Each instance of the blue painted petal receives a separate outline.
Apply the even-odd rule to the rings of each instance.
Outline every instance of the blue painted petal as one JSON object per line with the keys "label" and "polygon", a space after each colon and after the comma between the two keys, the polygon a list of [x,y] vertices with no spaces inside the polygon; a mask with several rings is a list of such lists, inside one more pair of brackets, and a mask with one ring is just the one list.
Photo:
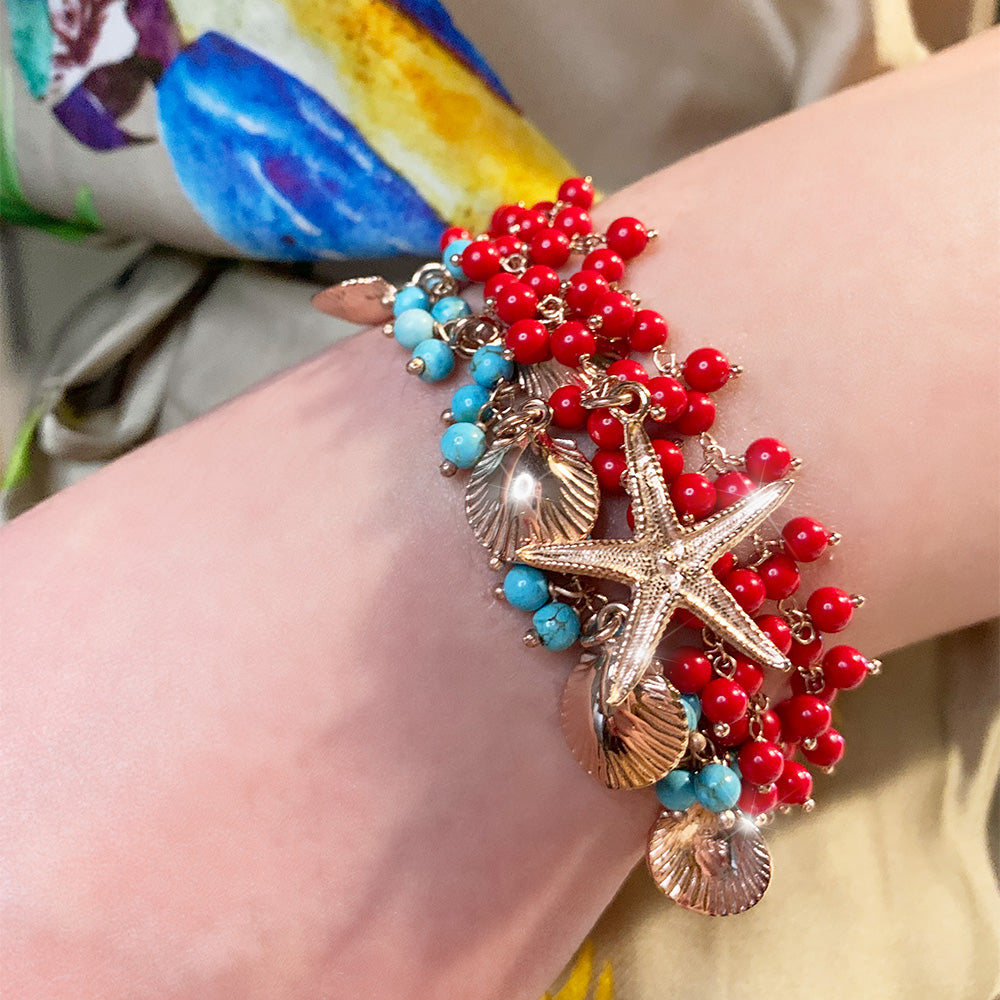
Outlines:
{"label": "blue painted petal", "polygon": [[48,0],[6,0],[7,14],[10,25],[12,50],[32,97],[41,98],[46,94],[50,77],[54,39],[49,16]]}
{"label": "blue painted petal", "polygon": [[420,23],[442,45],[450,50],[476,73],[485,83],[507,102],[513,105],[512,97],[488,63],[475,47],[455,26],[448,12],[438,0],[386,0],[412,19]]}
{"label": "blue painted petal", "polygon": [[254,52],[215,32],[201,36],[177,57],[162,76],[158,86],[160,131],[184,190],[212,229],[246,253],[272,259],[300,260],[346,256],[375,256],[407,253],[434,254],[445,224],[414,188],[371,149],[355,127],[305,84]]}
{"label": "blue painted petal", "polygon": [[114,116],[83,83],[77,86],[61,101],[53,107],[53,114],[67,130],[81,142],[94,150],[103,151],[113,150],[148,141],[134,136],[119,127]]}

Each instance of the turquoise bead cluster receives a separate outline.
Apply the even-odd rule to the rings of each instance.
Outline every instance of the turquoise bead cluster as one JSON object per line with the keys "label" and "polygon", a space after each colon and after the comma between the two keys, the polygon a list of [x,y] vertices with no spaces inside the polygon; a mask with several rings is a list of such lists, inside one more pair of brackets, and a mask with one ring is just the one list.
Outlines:
{"label": "turquoise bead cluster", "polygon": [[553,651],[562,651],[572,646],[580,636],[580,622],[578,612],[568,604],[550,599],[548,583],[545,573],[534,567],[516,563],[506,574],[503,583],[503,595],[512,606],[524,611],[533,612],[532,624],[542,644]]}
{"label": "turquoise bead cluster", "polygon": [[656,783],[656,793],[663,808],[674,811],[684,811],[696,803],[713,812],[719,813],[736,807],[741,791],[741,782],[737,771],[725,764],[713,762],[703,766],[696,772],[677,767]]}
{"label": "turquoise bead cluster", "polygon": [[[730,758],[729,764],[709,763],[696,772],[682,768],[676,768],[656,783],[655,790],[660,802],[666,810],[685,811],[697,802],[710,811],[718,813],[735,808],[741,793],[741,779],[734,758]],[[697,728],[701,712],[701,702],[699,696],[692,694],[682,694],[681,701],[684,709],[688,728],[693,731]]]}
{"label": "turquoise bead cluster", "polygon": [[[486,451],[487,439],[482,420],[488,418],[491,394],[498,385],[514,378],[516,365],[504,355],[503,345],[488,344],[477,349],[469,361],[469,372],[473,381],[458,387],[452,395],[450,409],[452,422],[441,436],[440,447],[443,458],[458,469],[473,468]],[[455,352],[440,334],[441,325],[472,314],[469,305],[459,296],[444,296],[432,304],[427,293],[416,285],[406,285],[396,291],[393,307],[392,333],[396,340],[422,362],[418,374],[425,382],[438,382],[449,376],[455,368]],[[581,627],[578,613],[571,605],[551,599],[546,574],[533,567],[516,564],[507,572],[503,584],[504,595],[512,606],[532,614],[532,625],[542,645],[557,652],[570,648],[579,638]],[[458,238],[443,250],[442,264],[455,279],[462,280],[466,277],[455,260],[472,241]]]}

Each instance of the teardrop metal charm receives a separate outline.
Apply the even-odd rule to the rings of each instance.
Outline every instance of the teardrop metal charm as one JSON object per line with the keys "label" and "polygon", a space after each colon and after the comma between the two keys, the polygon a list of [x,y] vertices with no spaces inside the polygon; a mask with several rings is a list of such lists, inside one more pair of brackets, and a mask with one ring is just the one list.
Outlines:
{"label": "teardrop metal charm", "polygon": [[596,476],[590,464],[572,441],[552,439],[546,432],[531,430],[510,439],[497,439],[471,472],[466,495],[466,515],[475,535],[496,559],[506,562],[513,561],[518,548],[530,541],[577,541],[588,535],[596,520],[599,503],[599,491]]}
{"label": "teardrop metal charm", "polygon": [[393,318],[392,304],[396,288],[380,275],[347,280],[316,293],[311,300],[312,305],[321,312],[360,325],[379,325]]}
{"label": "teardrop metal charm", "polygon": [[602,712],[601,685],[606,655],[602,652],[595,660],[582,660],[569,675],[562,697],[561,710],[563,732],[572,753],[587,772],[614,790],[650,786],[676,767],[685,751],[689,733],[684,709],[678,691],[652,666],[621,703],[608,713]]}
{"label": "teardrop metal charm", "polygon": [[735,813],[735,821],[729,824],[727,814],[715,814],[696,804],[681,814],[663,812],[651,831],[646,859],[651,874],[661,891],[684,908],[709,915],[728,915],[748,910],[761,899],[770,881],[771,869],[770,856],[762,835],[756,825],[742,813]]}

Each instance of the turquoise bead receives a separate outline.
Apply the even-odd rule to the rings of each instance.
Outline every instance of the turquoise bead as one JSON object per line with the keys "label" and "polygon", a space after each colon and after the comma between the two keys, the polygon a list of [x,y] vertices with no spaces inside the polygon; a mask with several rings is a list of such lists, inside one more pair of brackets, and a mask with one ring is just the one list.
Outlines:
{"label": "turquoise bead", "polygon": [[533,616],[533,625],[541,641],[547,648],[557,651],[568,649],[578,639],[580,632],[580,626],[578,614],[572,607],[561,602],[550,602],[537,610]]}
{"label": "turquoise bead", "polygon": [[401,288],[396,292],[393,305],[393,315],[398,316],[410,309],[428,310],[428,298],[425,292],[417,286],[408,285]]}
{"label": "turquoise bead", "polygon": [[511,605],[521,610],[535,612],[549,601],[548,582],[544,572],[534,567],[516,563],[506,574],[503,584],[504,596]]}
{"label": "turquoise bead", "polygon": [[466,301],[456,296],[446,296],[438,301],[431,310],[434,319],[438,322],[443,324],[449,321],[470,315],[472,310]]}
{"label": "turquoise bead", "polygon": [[658,799],[665,809],[673,811],[684,811],[696,802],[695,786],[691,772],[683,769],[675,769],[656,782],[655,788]]}
{"label": "turquoise bead", "polygon": [[435,382],[440,381],[450,375],[454,368],[455,362],[454,353],[448,345],[438,339],[425,339],[416,346],[413,351],[413,358],[423,360],[425,366],[418,376],[425,382]]}
{"label": "turquoise bead", "polygon": [[732,769],[724,764],[711,763],[704,766],[694,777],[694,789],[697,801],[708,810],[718,813],[736,807],[742,789],[740,779]]}
{"label": "turquoise bead", "polygon": [[470,361],[470,373],[477,383],[487,388],[492,388],[502,380],[510,380],[514,373],[514,366],[513,362],[503,357],[503,348],[498,345],[486,345],[476,350]]}
{"label": "turquoise bead", "polygon": [[400,313],[396,318],[393,324],[393,332],[396,340],[403,346],[409,349],[413,349],[423,341],[433,337],[434,329],[434,320],[430,313],[420,308],[411,308]]}
{"label": "turquoise bead", "polygon": [[445,459],[462,469],[470,468],[476,464],[485,451],[486,439],[484,431],[474,423],[466,422],[458,422],[448,427],[442,435],[440,444],[441,452]]}
{"label": "turquoise bead", "polygon": [[444,250],[442,256],[442,263],[452,276],[459,280],[463,281],[467,280],[463,271],[460,263],[452,263],[451,258],[456,255],[460,256],[464,250],[472,241],[468,239],[458,239],[452,241]]}
{"label": "turquoise bead", "polygon": [[691,731],[697,728],[701,712],[701,702],[699,696],[692,694],[682,694],[681,699],[684,708],[688,727]]}
{"label": "turquoise bead", "polygon": [[479,418],[481,409],[489,402],[489,391],[477,383],[471,383],[459,387],[453,394],[450,407],[453,418],[457,421],[477,422]]}

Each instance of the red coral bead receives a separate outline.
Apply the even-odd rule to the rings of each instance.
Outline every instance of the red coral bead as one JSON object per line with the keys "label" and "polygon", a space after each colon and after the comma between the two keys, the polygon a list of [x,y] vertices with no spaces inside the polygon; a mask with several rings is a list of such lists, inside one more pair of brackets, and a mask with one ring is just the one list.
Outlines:
{"label": "red coral bead", "polygon": [[788,654],[793,642],[792,632],[787,622],[781,617],[771,614],[765,614],[756,618],[754,622],[784,656]]}
{"label": "red coral bead", "polygon": [[808,517],[797,517],[788,522],[781,531],[786,550],[797,562],[813,562],[825,553],[829,543],[829,531],[818,521]]}
{"label": "red coral bead", "polygon": [[646,228],[641,221],[632,217],[621,217],[612,222],[606,233],[606,240],[608,248],[618,254],[626,261],[636,257],[646,246],[648,242],[648,234]]}
{"label": "red coral bead", "polygon": [[531,207],[536,210],[545,213],[547,216],[555,206],[555,202],[548,200],[543,200],[533,204]]}
{"label": "red coral bead", "polygon": [[668,376],[655,376],[649,380],[648,385],[651,398],[651,406],[660,406],[665,411],[663,419],[658,423],[665,424],[672,423],[685,412],[687,405],[687,393],[681,383]]}
{"label": "red coral bead", "polygon": [[583,177],[564,179],[558,190],[557,199],[562,202],[568,202],[583,209],[588,209],[592,206],[594,198],[594,190],[593,185],[589,178]]}
{"label": "red coral bead", "polygon": [[596,271],[602,275],[609,283],[621,280],[624,275],[624,261],[617,253],[605,247],[599,247],[592,251],[583,258],[582,268]]}
{"label": "red coral bead", "polygon": [[701,696],[703,716],[713,723],[733,723],[747,712],[748,698],[746,692],[733,680],[723,677],[712,679],[705,687]]}
{"label": "red coral bead", "polygon": [[553,355],[560,363],[574,367],[578,367],[582,358],[588,358],[592,356],[596,347],[596,340],[592,332],[582,323],[575,321],[568,321],[559,325],[552,333],[550,340],[550,344]]}
{"label": "red coral bead", "polygon": [[795,561],[788,556],[779,552],[766,559],[757,569],[764,583],[768,598],[777,601],[789,597],[798,589],[800,582],[800,575]]}
{"label": "red coral bead", "polygon": [[553,219],[552,227],[565,233],[570,237],[589,234],[593,229],[591,217],[587,211],[577,206],[570,206],[559,211]]}
{"label": "red coral bead", "polygon": [[472,235],[467,229],[457,226],[453,226],[446,229],[442,234],[439,240],[439,245],[441,252],[453,241],[461,239],[471,239]]}
{"label": "red coral bead", "polygon": [[673,429],[684,435],[695,435],[700,434],[708,430],[714,422],[716,412],[715,405],[709,396],[691,389],[687,394],[685,410],[673,425]]}
{"label": "red coral bead", "polygon": [[737,566],[737,560],[734,552],[726,552],[711,567],[713,573],[720,581]]}
{"label": "red coral bead", "polygon": [[602,336],[609,338],[623,337],[629,332],[634,321],[635,313],[635,308],[630,298],[621,292],[610,290],[601,294],[596,300],[593,306],[593,315],[599,316],[601,320],[600,332]]}
{"label": "red coral bead", "polygon": [[689,515],[696,519],[704,518],[714,511],[716,498],[715,489],[712,483],[699,473],[682,473],[670,484],[670,496],[679,517]]}
{"label": "red coral bead", "polygon": [[756,785],[769,785],[779,777],[784,769],[785,759],[779,747],[771,741],[750,741],[741,748],[738,757],[738,763],[742,778]]}
{"label": "red coral bead", "polygon": [[572,310],[580,314],[589,315],[598,299],[609,290],[608,283],[599,272],[591,270],[581,270],[571,276],[568,281],[568,286],[564,294],[566,302]]}
{"label": "red coral bead", "polygon": [[805,766],[791,760],[787,760],[782,773],[775,783],[777,787],[779,802],[783,804],[796,805],[802,805],[810,799],[812,793],[813,781],[811,774]]}
{"label": "red coral bead", "polygon": [[729,727],[723,736],[711,730],[710,734],[713,741],[720,746],[729,747],[736,747],[746,742],[749,737],[749,720],[745,714],[732,722],[725,724]]}
{"label": "red coral bead", "polygon": [[530,238],[530,252],[532,260],[536,263],[545,265],[555,268],[560,268],[566,263],[570,255],[570,239],[564,232],[551,228],[545,228]]}
{"label": "red coral bead", "polygon": [[760,728],[761,738],[773,742],[777,742],[781,736],[781,725],[780,720],[776,713],[773,709],[768,709],[760,713]]}
{"label": "red coral bead", "polygon": [[500,254],[493,242],[482,240],[478,240],[467,245],[461,255],[461,267],[465,275],[470,281],[483,282],[500,271]]}
{"label": "red coral bead", "polygon": [[752,697],[762,688],[764,680],[764,673],[758,665],[743,657],[736,656],[732,679]]}
{"label": "red coral bead", "polygon": [[816,737],[830,727],[832,720],[832,713],[829,704],[815,695],[802,694],[792,696],[777,706],[777,711],[781,721],[783,738],[790,742],[798,742]]}
{"label": "red coral bead", "polygon": [[653,439],[651,443],[659,461],[665,482],[669,484],[678,478],[682,472],[684,463],[683,454],[680,448],[672,442],[665,439]]}
{"label": "red coral bead", "polygon": [[631,330],[628,335],[630,345],[633,351],[640,352],[649,352],[663,345],[666,341],[669,333],[667,323],[663,316],[654,310],[643,309],[636,312]]}
{"label": "red coral bead", "polygon": [[715,348],[703,347],[692,352],[685,361],[682,369],[685,380],[691,388],[704,392],[712,392],[722,388],[728,382],[732,371],[729,359]]}
{"label": "red coral bead", "polygon": [[744,781],[742,785],[741,793],[738,803],[739,810],[750,816],[760,816],[769,812],[777,806],[778,800],[777,786],[774,784],[768,785],[764,791],[760,791],[758,787]]}
{"label": "red coral bead", "polygon": [[746,450],[745,455],[746,468],[750,478],[759,483],[765,483],[775,481],[785,476],[791,468],[792,457],[787,447],[775,438],[761,438],[751,443]]}
{"label": "red coral bead", "polygon": [[511,234],[504,234],[497,237],[493,240],[502,260],[514,254],[519,254],[525,251],[525,245],[519,237]]}
{"label": "red coral bead", "polygon": [[766,598],[764,583],[756,572],[747,568],[737,568],[728,575],[723,584],[735,598],[740,607],[749,614],[754,615],[763,604]]}
{"label": "red coral bead", "polygon": [[602,492],[614,495],[621,495],[626,492],[622,484],[622,475],[626,471],[627,465],[624,453],[619,450],[609,450],[599,449],[594,455],[591,461]]}
{"label": "red coral bead", "polygon": [[632,359],[620,359],[611,363],[605,372],[612,377],[617,377],[623,381],[631,381],[645,384],[649,383],[649,376],[644,367],[641,363]]}
{"label": "red coral bead", "polygon": [[556,294],[560,291],[561,283],[559,276],[556,271],[546,265],[534,265],[525,271],[520,280],[533,289],[539,299]]}
{"label": "red coral bead", "polygon": [[609,450],[621,448],[624,442],[624,429],[621,422],[613,416],[610,410],[606,408],[599,408],[591,411],[587,421],[587,432],[599,448]]}
{"label": "red coral bead", "polygon": [[816,738],[816,745],[811,748],[802,747],[801,751],[806,760],[817,766],[825,768],[834,766],[842,760],[846,747],[846,742],[841,734],[837,730],[830,728]]}
{"label": "red coral bead", "polygon": [[504,342],[506,347],[513,351],[515,360],[520,364],[533,364],[548,360],[551,356],[548,329],[540,322],[533,319],[524,319],[515,322],[506,330]]}
{"label": "red coral bead", "polygon": [[834,587],[821,587],[812,593],[806,603],[806,609],[816,628],[825,633],[834,633],[843,630],[851,621],[854,611],[854,603],[850,595],[841,589]]}
{"label": "red coral bead", "polygon": [[523,211],[523,207],[515,204],[507,204],[497,207],[492,216],[489,230],[490,236],[496,236],[510,232],[513,226],[517,224],[519,218]]}
{"label": "red coral bead", "polygon": [[528,243],[532,242],[535,236],[549,229],[549,223],[547,215],[541,210],[535,207],[528,209],[522,209],[516,220],[517,230],[516,235],[522,240]]}
{"label": "red coral bead", "polygon": [[794,642],[787,656],[794,666],[801,668],[807,668],[818,662],[823,653],[823,643],[819,636],[806,643]]}
{"label": "red coral bead", "polygon": [[754,483],[742,473],[737,471],[729,471],[718,476],[714,482],[717,493],[717,509],[723,509],[732,505],[754,490]]}
{"label": "red coral bead", "polygon": [[813,673],[808,670],[794,672],[790,679],[789,686],[794,695],[812,695],[829,704],[836,698],[837,690],[833,685],[828,683],[821,672]]}
{"label": "red coral bead", "polygon": [[851,689],[857,687],[865,680],[869,672],[867,659],[855,648],[844,645],[838,645],[830,649],[823,658],[823,671],[828,683],[839,689]]}
{"label": "red coral bead", "polygon": [[513,273],[502,271],[488,279],[484,287],[484,297],[495,299],[501,290],[511,284],[518,283],[518,279]]}
{"label": "red coral bead", "polygon": [[534,318],[537,308],[538,301],[536,293],[528,286],[518,281],[504,286],[495,297],[497,314],[505,322],[510,324],[522,319]]}
{"label": "red coral bead", "polygon": [[703,630],[704,624],[699,618],[689,611],[679,607],[670,618],[670,624],[676,626],[691,629],[697,631]]}
{"label": "red coral bead", "polygon": [[585,425],[589,411],[582,406],[582,388],[574,383],[558,387],[549,398],[548,404],[552,412],[552,418],[554,423],[561,428],[569,430],[581,430]]}
{"label": "red coral bead", "polygon": [[699,648],[688,646],[681,646],[672,650],[666,663],[665,675],[672,685],[682,694],[696,694],[702,691],[711,680],[713,672],[711,663]]}

